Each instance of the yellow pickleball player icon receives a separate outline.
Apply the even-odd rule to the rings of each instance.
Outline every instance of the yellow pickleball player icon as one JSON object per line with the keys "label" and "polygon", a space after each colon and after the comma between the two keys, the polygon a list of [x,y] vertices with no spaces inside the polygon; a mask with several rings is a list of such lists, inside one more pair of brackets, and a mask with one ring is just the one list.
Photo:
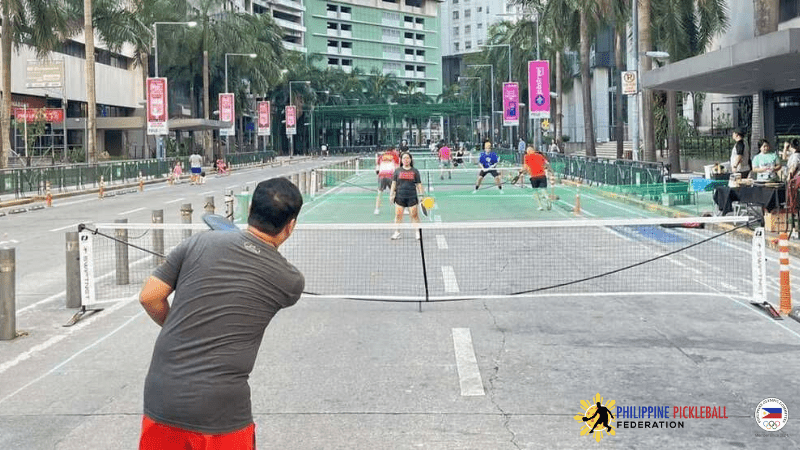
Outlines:
{"label": "yellow pickleball player icon", "polygon": [[549,130],[550,126],[550,124],[549,120],[545,119],[544,119],[541,124],[542,129],[545,131]]}

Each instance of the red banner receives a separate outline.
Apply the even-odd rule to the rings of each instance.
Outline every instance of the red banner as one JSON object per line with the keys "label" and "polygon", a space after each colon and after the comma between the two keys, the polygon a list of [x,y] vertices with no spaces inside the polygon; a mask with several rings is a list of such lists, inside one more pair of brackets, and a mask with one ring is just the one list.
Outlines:
{"label": "red banner", "polygon": [[61,109],[48,108],[43,110],[42,108],[16,108],[12,111],[16,121],[31,123],[36,122],[37,116],[41,113],[43,113],[45,121],[49,123],[62,123],[64,120],[64,111]]}
{"label": "red banner", "polygon": [[230,122],[231,124],[230,128],[224,129],[226,128],[220,129],[220,136],[235,136],[235,98],[233,93],[220,93],[218,98],[220,115],[220,121],[225,122]]}
{"label": "red banner", "polygon": [[268,101],[258,102],[258,135],[268,136],[270,135],[271,103]]}
{"label": "red banner", "polygon": [[285,108],[286,131],[287,135],[296,135],[296,108],[290,105]]}
{"label": "red banner", "polygon": [[147,135],[164,135],[168,134],[167,119],[168,121],[167,108],[168,103],[167,96],[167,78],[147,78]]}

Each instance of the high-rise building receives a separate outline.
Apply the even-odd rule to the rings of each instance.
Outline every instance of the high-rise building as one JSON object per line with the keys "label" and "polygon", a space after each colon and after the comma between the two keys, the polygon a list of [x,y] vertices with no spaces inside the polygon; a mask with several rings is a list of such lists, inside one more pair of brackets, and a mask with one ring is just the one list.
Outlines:
{"label": "high-rise building", "polygon": [[323,68],[339,68],[347,72],[359,67],[366,75],[375,70],[383,74],[393,73],[404,85],[414,84],[417,90],[432,96],[440,94],[442,89],[441,70],[439,2],[432,0],[370,0],[364,1],[343,0],[339,1],[307,1],[306,26],[307,30],[306,41],[309,55],[321,54],[322,58],[318,63]]}

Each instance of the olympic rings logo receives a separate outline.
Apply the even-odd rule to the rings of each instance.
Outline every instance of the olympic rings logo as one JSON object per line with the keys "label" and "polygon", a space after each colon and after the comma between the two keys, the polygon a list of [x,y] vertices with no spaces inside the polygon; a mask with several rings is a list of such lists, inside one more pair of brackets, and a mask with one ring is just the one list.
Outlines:
{"label": "olympic rings logo", "polygon": [[761,423],[762,427],[766,430],[776,430],[782,427],[782,422],[780,421],[765,421]]}

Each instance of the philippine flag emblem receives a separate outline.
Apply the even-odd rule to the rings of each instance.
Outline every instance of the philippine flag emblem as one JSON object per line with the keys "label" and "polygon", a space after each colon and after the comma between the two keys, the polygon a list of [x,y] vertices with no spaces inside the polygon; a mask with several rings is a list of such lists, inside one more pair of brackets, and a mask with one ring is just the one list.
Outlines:
{"label": "philippine flag emblem", "polygon": [[766,431],[771,432],[778,431],[785,425],[788,420],[788,410],[786,406],[780,399],[774,398],[767,398],[759,403],[755,411],[755,418],[759,427]]}

